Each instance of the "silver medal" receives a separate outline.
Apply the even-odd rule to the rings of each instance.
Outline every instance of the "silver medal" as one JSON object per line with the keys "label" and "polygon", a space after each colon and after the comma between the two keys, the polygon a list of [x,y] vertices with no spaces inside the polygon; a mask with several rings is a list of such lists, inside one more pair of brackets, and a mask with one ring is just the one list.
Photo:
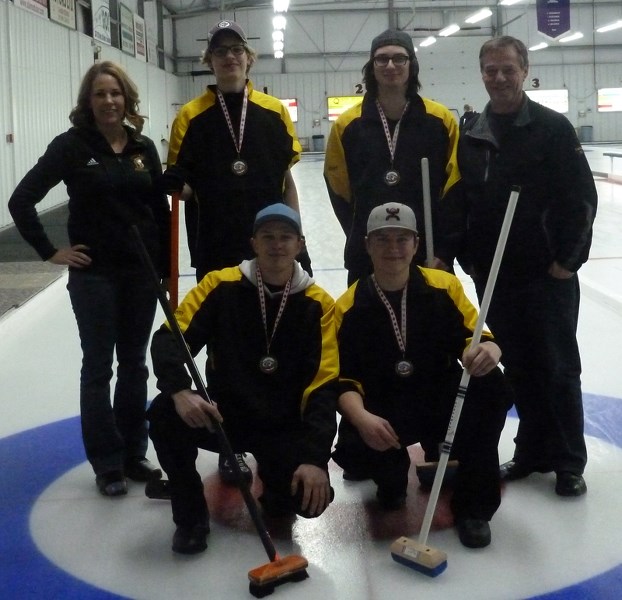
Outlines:
{"label": "silver medal", "polygon": [[389,186],[393,186],[400,182],[400,176],[399,174],[396,170],[392,169],[386,172],[384,176],[384,179],[385,183]]}
{"label": "silver medal", "polygon": [[240,176],[246,174],[248,170],[248,166],[246,162],[241,159],[237,159],[232,163],[231,168],[232,172],[236,175]]}
{"label": "silver medal", "polygon": [[275,372],[278,367],[278,363],[277,359],[269,355],[266,355],[260,359],[259,363],[259,367],[262,372],[266,374],[271,374]]}
{"label": "silver medal", "polygon": [[395,371],[398,376],[403,377],[407,377],[411,376],[414,370],[413,362],[404,359],[397,362],[395,366]]}

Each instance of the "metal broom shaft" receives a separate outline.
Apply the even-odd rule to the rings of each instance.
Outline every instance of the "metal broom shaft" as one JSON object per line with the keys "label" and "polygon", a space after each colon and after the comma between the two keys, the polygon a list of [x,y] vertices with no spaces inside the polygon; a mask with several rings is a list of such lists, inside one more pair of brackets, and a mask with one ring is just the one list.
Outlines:
{"label": "metal broom shaft", "polygon": [[[468,371],[464,368],[460,382],[445,440],[442,445],[440,458],[424,516],[418,540],[420,544],[426,545],[433,518],[455,435],[459,419],[470,378]],[[487,282],[481,304],[479,314],[473,334],[471,346],[475,346],[480,341],[495,284],[517,202],[520,192],[520,186],[513,186],[509,199]]]}
{"label": "metal broom shaft", "polygon": [[426,267],[431,268],[434,256],[433,243],[432,218],[429,166],[429,160],[425,157],[421,159],[422,184],[423,196],[424,220],[426,248]]}

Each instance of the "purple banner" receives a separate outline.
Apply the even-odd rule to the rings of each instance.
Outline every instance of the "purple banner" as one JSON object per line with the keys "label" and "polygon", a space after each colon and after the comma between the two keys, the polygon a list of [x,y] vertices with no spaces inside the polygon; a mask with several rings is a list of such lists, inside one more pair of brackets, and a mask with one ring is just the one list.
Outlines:
{"label": "purple banner", "polygon": [[570,0],[537,0],[537,23],[538,31],[552,38],[556,38],[570,30]]}

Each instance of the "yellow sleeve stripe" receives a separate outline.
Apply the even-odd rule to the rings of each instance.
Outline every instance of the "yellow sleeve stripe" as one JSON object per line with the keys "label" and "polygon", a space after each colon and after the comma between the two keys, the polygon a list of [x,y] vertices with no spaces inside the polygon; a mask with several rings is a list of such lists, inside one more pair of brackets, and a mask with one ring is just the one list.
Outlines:
{"label": "yellow sleeve stripe", "polygon": [[339,372],[339,359],[335,332],[334,319],[334,301],[325,291],[315,284],[305,290],[306,296],[320,303],[322,307],[321,330],[322,345],[319,365],[314,378],[310,385],[304,390],[301,405],[301,415],[304,413],[310,396],[313,391],[328,383],[337,379]]}
{"label": "yellow sleeve stripe", "polygon": [[[182,333],[186,331],[195,315],[199,310],[206,299],[221,283],[229,281],[239,281],[242,277],[242,273],[238,266],[217,271],[213,271],[207,274],[197,286],[190,290],[176,310],[174,315],[182,331]],[[169,321],[167,321],[166,326],[171,329]]]}
{"label": "yellow sleeve stripe", "polygon": [[453,115],[446,106],[424,97],[423,100],[427,113],[441,119],[448,133],[450,142],[448,150],[446,168],[446,181],[442,193],[442,197],[462,178],[458,168],[457,153],[459,133],[458,125]]}

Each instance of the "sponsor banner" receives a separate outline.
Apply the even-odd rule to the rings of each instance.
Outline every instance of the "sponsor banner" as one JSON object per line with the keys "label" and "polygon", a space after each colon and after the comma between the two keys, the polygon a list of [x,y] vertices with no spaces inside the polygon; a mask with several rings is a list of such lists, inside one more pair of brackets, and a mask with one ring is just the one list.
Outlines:
{"label": "sponsor banner", "polygon": [[147,39],[146,43],[147,47],[147,59],[150,64],[158,65],[157,44],[157,35],[155,29],[151,26],[147,24]]}
{"label": "sponsor banner", "polygon": [[130,8],[121,3],[120,6],[120,28],[121,50],[129,54],[134,55],[135,50],[134,37],[134,25],[133,14]]}
{"label": "sponsor banner", "polygon": [[551,38],[556,38],[564,34],[570,30],[570,0],[537,0],[536,9],[537,7],[537,23],[538,31],[546,35]]}
{"label": "sponsor banner", "polygon": [[110,15],[109,0],[91,0],[93,28],[93,39],[111,46],[112,42],[111,37],[111,22]]}
{"label": "sponsor banner", "polygon": [[47,0],[14,0],[15,5],[21,8],[37,15],[44,18],[48,19],[48,4]]}
{"label": "sponsor banner", "polygon": [[50,20],[70,28],[76,29],[76,15],[75,0],[49,0],[50,16]]}
{"label": "sponsor banner", "polygon": [[137,14],[134,14],[134,30],[135,52],[136,58],[146,62],[147,58],[146,37],[145,24],[145,20]]}

